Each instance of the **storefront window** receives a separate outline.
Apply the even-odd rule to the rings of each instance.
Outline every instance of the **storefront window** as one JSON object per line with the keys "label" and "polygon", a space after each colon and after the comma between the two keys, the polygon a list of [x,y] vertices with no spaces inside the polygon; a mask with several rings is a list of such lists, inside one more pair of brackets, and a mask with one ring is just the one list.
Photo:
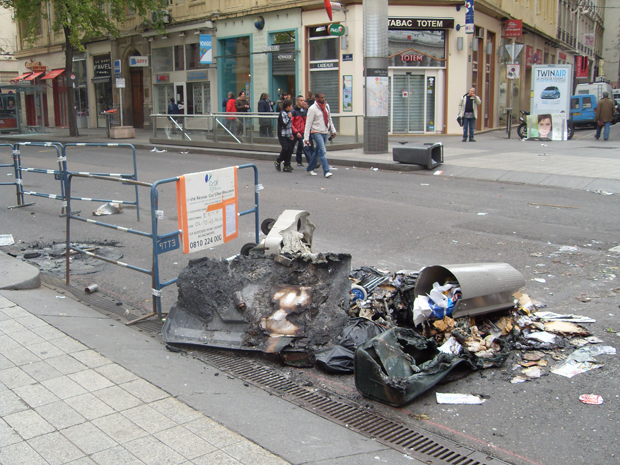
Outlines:
{"label": "storefront window", "polygon": [[199,43],[193,44],[185,44],[186,69],[189,70],[207,68],[210,66],[207,64],[200,64]]}
{"label": "storefront window", "polygon": [[334,60],[338,60],[339,56],[339,37],[335,36],[330,36],[327,30],[327,26],[311,27],[309,34],[310,38],[309,49],[309,61]]}
{"label": "storefront window", "polygon": [[442,68],[446,66],[445,40],[446,34],[444,30],[426,31],[428,30],[388,30],[388,44],[390,60],[389,66],[406,67],[438,67]]}
{"label": "storefront window", "polygon": [[170,83],[166,84],[162,84],[154,85],[155,105],[155,113],[162,114],[167,114],[168,103],[170,98],[175,98],[174,93],[173,84]]}
{"label": "storefront window", "polygon": [[89,122],[88,117],[89,113],[88,108],[87,79],[86,68],[86,56],[81,56],[73,60],[73,73],[75,78],[72,82],[74,94],[74,103],[77,115],[77,122],[78,128],[87,128]]}
{"label": "storefront window", "polygon": [[164,48],[156,48],[152,49],[152,64],[154,73],[163,72],[169,72],[173,70],[173,66],[172,47],[166,47]]}
{"label": "storefront window", "polygon": [[108,79],[107,81],[95,83],[95,92],[97,104],[96,103],[97,113],[97,127],[106,127],[106,116],[102,113],[113,108],[113,97],[111,80]]}
{"label": "storefront window", "polygon": [[196,83],[187,83],[187,114],[200,114],[209,113],[210,105],[210,82],[200,82]]}
{"label": "storefront window", "polygon": [[248,101],[253,102],[250,94],[251,84],[251,64],[250,45],[250,39],[247,35],[246,37],[223,39],[219,41],[221,57],[218,60],[218,68],[221,68],[222,84],[221,93],[223,98],[227,93],[231,91],[238,95],[241,90],[245,90]]}
{"label": "storefront window", "polygon": [[184,58],[184,46],[182,45],[177,45],[179,46],[174,46],[174,70],[176,71],[183,70],[185,69]]}

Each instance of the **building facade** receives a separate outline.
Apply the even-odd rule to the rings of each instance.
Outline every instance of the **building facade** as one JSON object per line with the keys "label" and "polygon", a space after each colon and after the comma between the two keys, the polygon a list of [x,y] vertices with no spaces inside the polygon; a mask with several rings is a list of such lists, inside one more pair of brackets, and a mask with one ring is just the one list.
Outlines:
{"label": "building facade", "polygon": [[[305,95],[307,91],[324,93],[343,131],[355,131],[354,115],[364,115],[363,2],[343,3],[330,21],[320,0],[303,0],[294,4],[285,1],[213,0],[206,1],[170,0],[160,13],[165,17],[165,31],[153,29],[141,18],[129,14],[119,39],[103,38],[86,43],[86,53],[75,55],[73,76],[64,76],[63,38],[52,32],[48,24],[41,24],[42,37],[29,47],[22,41],[17,53],[23,85],[47,82],[44,113],[48,114],[49,125],[66,125],[66,91],[76,92],[76,110],[82,127],[100,127],[105,125],[104,111],[120,107],[126,126],[149,127],[149,115],[165,113],[171,97],[181,105],[181,112],[191,116],[225,111],[221,104],[228,93],[245,91],[253,112],[262,93],[268,93],[273,102],[285,91],[293,95]],[[456,121],[458,101],[473,86],[482,101],[477,124],[479,130],[501,127],[505,122],[506,108],[512,108],[513,116],[530,105],[531,66],[535,64],[584,63],[585,56],[589,65],[587,79],[593,79],[602,69],[603,0],[475,0],[474,24],[467,28],[463,1],[391,1],[388,9],[389,88],[390,134],[457,134],[461,130]],[[514,18],[523,22],[521,35],[506,34],[507,23]],[[202,60],[201,39],[211,44],[211,59]],[[343,36],[329,33],[332,22],[343,25]],[[41,74],[36,76],[25,66],[39,62]],[[519,65],[519,75],[508,75],[508,65]]]}

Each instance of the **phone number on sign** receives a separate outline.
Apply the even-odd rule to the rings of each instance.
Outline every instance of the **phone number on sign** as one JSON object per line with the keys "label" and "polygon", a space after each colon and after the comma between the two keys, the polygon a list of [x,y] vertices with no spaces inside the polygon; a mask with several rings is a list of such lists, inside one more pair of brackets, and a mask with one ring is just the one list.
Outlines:
{"label": "phone number on sign", "polygon": [[189,245],[190,249],[202,247],[222,240],[222,236],[223,235],[219,234],[211,237],[190,242]]}

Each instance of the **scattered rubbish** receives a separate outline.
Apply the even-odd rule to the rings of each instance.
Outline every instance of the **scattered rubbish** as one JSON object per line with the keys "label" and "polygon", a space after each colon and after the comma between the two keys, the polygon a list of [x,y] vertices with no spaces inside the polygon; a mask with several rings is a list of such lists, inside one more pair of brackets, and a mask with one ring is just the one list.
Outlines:
{"label": "scattered rubbish", "polygon": [[528,377],[522,374],[520,375],[518,375],[511,379],[511,384],[516,384],[526,382],[529,380]]}
{"label": "scattered rubbish", "polygon": [[57,295],[56,298],[59,299],[64,299],[67,297],[65,296],[61,296]]}
{"label": "scattered rubbish", "polygon": [[545,343],[552,343],[556,340],[556,336],[550,333],[546,332],[532,332],[528,334],[527,333],[526,338],[530,339],[534,339]]}
{"label": "scattered rubbish", "polygon": [[154,147],[151,151],[151,152],[155,152],[159,153],[166,152],[166,150],[165,149],[161,149],[161,150],[156,147]]}
{"label": "scattered rubbish", "polygon": [[122,212],[122,204],[115,202],[110,202],[100,206],[97,210],[93,211],[93,215],[96,216],[110,215],[120,213]]}
{"label": "scattered rubbish", "polygon": [[483,212],[478,212],[477,215],[480,216],[484,216],[488,214],[484,212]]}
{"label": "scattered rubbish", "polygon": [[579,396],[579,399],[582,403],[586,404],[599,405],[603,404],[603,397],[599,395],[585,394]]}
{"label": "scattered rubbish", "polygon": [[187,151],[182,151],[179,153],[185,155],[188,154],[190,153]]}
{"label": "scattered rubbish", "polygon": [[431,184],[426,183],[422,183],[419,185],[424,186],[428,186]]}
{"label": "scattered rubbish", "polygon": [[575,246],[563,246],[559,248],[559,252],[562,253],[578,252],[579,250],[579,248]]}
{"label": "scattered rubbish", "polygon": [[379,169],[380,168],[372,167],[369,169],[373,171],[378,171]]}
{"label": "scattered rubbish", "polygon": [[436,176],[443,174],[441,173],[443,173],[443,169],[442,171],[436,171],[432,174]]}
{"label": "scattered rubbish", "polygon": [[594,193],[607,196],[614,195],[614,193],[602,190],[595,190]]}
{"label": "scattered rubbish", "polygon": [[597,321],[589,317],[570,314],[560,314],[552,312],[538,311],[534,315],[540,319],[546,321],[568,321],[574,323],[593,323]]}
{"label": "scattered rubbish", "polygon": [[485,402],[486,400],[477,395],[464,394],[448,393],[440,393],[436,392],[436,400],[438,404],[463,404],[472,405],[481,404]]}
{"label": "scattered rubbish", "polygon": [[575,298],[581,302],[586,303],[591,301],[591,298],[587,297],[580,296]]}
{"label": "scattered rubbish", "polygon": [[96,292],[99,290],[99,286],[96,284],[91,284],[84,289],[84,290],[86,294],[91,294]]}
{"label": "scattered rubbish", "polygon": [[534,278],[531,280],[541,283],[546,283],[546,279],[542,278]]}
{"label": "scattered rubbish", "polygon": [[544,329],[549,332],[557,334],[569,335],[574,336],[590,336],[590,333],[588,331],[572,322],[562,321],[551,321],[544,324]]}
{"label": "scattered rubbish", "polygon": [[354,357],[355,351],[358,347],[374,337],[386,331],[386,327],[377,324],[365,318],[352,318],[343,329],[337,340],[339,344],[316,353],[316,362],[318,366],[328,372],[335,373],[354,373]]}
{"label": "scattered rubbish", "polygon": [[609,249],[608,251],[614,253],[620,253],[620,246],[616,246],[614,247]]}
{"label": "scattered rubbish", "polygon": [[597,344],[605,342],[601,339],[595,336],[590,336],[584,339],[591,344]]}
{"label": "scattered rubbish", "polygon": [[591,345],[582,347],[576,350],[565,360],[551,370],[552,373],[571,378],[576,375],[586,372],[590,370],[599,368],[604,365],[596,362],[595,356],[604,354],[607,355],[616,355],[616,349],[610,346]]}
{"label": "scattered rubbish", "polygon": [[528,205],[538,206],[542,206],[559,208],[578,209],[579,209],[579,207],[571,206],[556,205],[550,204],[545,204],[528,202]]}
{"label": "scattered rubbish", "polygon": [[0,246],[4,246],[13,245],[15,242],[12,234],[0,234]]}
{"label": "scattered rubbish", "polygon": [[531,366],[533,367],[529,367],[522,370],[522,374],[526,376],[531,379],[538,378],[540,378],[542,374],[541,368],[537,366]]}
{"label": "scattered rubbish", "polygon": [[29,253],[24,253],[24,258],[27,259],[31,259],[40,257],[42,254],[39,252],[27,252]]}
{"label": "scattered rubbish", "polygon": [[544,357],[544,353],[537,351],[530,351],[532,352],[527,352],[523,355],[523,359],[529,361],[537,361],[543,358]]}

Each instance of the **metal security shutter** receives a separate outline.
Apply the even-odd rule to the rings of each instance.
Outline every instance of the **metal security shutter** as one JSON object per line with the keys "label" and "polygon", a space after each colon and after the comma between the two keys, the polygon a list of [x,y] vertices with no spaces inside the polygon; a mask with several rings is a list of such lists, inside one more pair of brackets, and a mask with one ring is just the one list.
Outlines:
{"label": "metal security shutter", "polygon": [[[331,70],[327,71],[310,71],[310,90],[314,93],[324,93],[326,101],[329,105],[331,113],[339,113],[340,109],[339,96],[339,85],[340,83],[338,70]],[[338,118],[333,118],[335,127],[339,128]]]}
{"label": "metal security shutter", "polygon": [[[424,102],[425,96],[424,75],[394,75],[393,80],[393,128],[393,133],[401,133],[424,132]],[[403,92],[407,92],[407,97],[403,97]]]}
{"label": "metal security shutter", "polygon": [[424,106],[425,98],[425,77],[422,75],[410,75],[409,80],[409,132],[424,132],[425,128],[425,110]]}
{"label": "metal security shutter", "polygon": [[295,43],[288,43],[284,44],[279,44],[279,52],[272,52],[272,75],[294,75],[296,70],[296,58]]}

